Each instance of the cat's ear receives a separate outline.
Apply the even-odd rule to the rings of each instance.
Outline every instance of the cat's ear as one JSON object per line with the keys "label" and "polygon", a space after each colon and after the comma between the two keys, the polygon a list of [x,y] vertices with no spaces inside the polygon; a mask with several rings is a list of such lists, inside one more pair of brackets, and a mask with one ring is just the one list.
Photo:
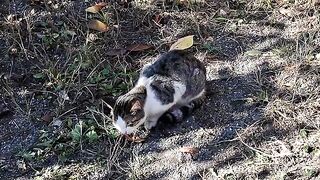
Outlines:
{"label": "cat's ear", "polygon": [[130,109],[131,112],[135,111],[142,110],[143,107],[141,101],[138,99],[134,99],[133,101],[132,99],[131,106],[131,111]]}

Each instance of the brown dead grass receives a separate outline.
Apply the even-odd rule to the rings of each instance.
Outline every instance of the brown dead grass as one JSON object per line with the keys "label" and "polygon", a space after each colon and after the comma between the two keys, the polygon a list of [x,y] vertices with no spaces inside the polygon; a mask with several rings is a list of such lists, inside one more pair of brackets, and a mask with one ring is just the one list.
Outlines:
{"label": "brown dead grass", "polygon": [[[0,166],[3,178],[31,177],[44,178],[88,178],[92,179],[115,178],[143,179],[147,178],[214,179],[236,179],[240,178],[253,179],[316,179],[319,174],[319,134],[320,118],[319,71],[320,65],[319,4],[315,1],[270,1],[264,0],[236,1],[211,1],[181,4],[170,1],[140,1],[112,3],[103,10],[105,17],[85,13],[84,9],[95,2],[56,1],[45,3],[37,2],[33,5],[23,0],[14,3],[7,1],[2,2],[0,12],[0,63],[1,97],[0,108],[4,104],[16,116],[22,116],[25,120],[13,119],[19,128],[13,129],[12,123],[2,123],[1,128],[14,130],[2,132],[9,139],[2,139],[6,143],[13,139],[8,134],[21,131],[30,132],[29,125],[36,132],[33,136],[36,140],[28,142],[26,148],[8,146],[12,152],[4,155],[4,159],[0,159]],[[217,109],[205,107],[205,112],[199,111],[196,116],[199,120],[194,126],[201,126],[186,133],[155,137],[143,145],[124,146],[116,136],[108,118],[109,109],[102,99],[111,104],[116,96],[128,90],[133,84],[142,65],[160,53],[168,50],[169,46],[179,38],[191,34],[195,34],[195,44],[190,50],[207,64],[208,79],[221,85],[212,91],[208,98],[209,104]],[[91,125],[99,135],[98,142],[91,144],[83,137],[80,142],[75,144],[70,137],[70,133],[80,121]],[[89,30],[87,26],[88,20],[97,18],[109,25],[109,31],[105,33]],[[35,146],[42,140],[40,130],[44,130],[57,143],[48,149],[35,150]],[[154,45],[154,49],[140,52],[122,53],[117,50],[134,44],[145,44]],[[195,158],[177,151],[181,145],[193,145],[201,150],[199,156]],[[230,99],[229,95],[241,84],[240,91],[246,91],[249,86],[254,87],[250,97]],[[236,120],[246,125],[234,130],[232,138],[227,134],[217,141],[219,134]],[[251,106],[257,106],[263,117],[246,121]],[[245,106],[238,107],[232,115],[228,116],[230,108],[235,108],[228,101],[245,102]],[[29,160],[23,156],[16,156],[19,152],[40,153]],[[48,112],[52,112],[52,122],[43,122],[43,118]],[[57,128],[52,125],[62,121],[62,126]],[[145,149],[160,147],[162,151]],[[59,149],[56,144],[63,144],[65,148]],[[20,128],[19,123],[25,123]]]}

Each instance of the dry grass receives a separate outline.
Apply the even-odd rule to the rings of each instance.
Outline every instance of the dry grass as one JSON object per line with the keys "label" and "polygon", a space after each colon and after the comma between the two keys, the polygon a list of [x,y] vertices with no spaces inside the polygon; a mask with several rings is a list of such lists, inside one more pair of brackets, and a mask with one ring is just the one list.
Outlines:
{"label": "dry grass", "polygon": [[[15,178],[22,177],[44,179],[60,179],[64,178],[79,179],[127,178],[136,179],[154,178],[201,179],[316,179],[319,174],[319,169],[320,85],[320,36],[319,3],[315,1],[275,1],[261,0],[237,1],[139,1],[111,3],[99,14],[89,14],[83,10],[95,2],[55,1],[9,1],[0,2],[0,109],[1,144],[0,149],[0,178]],[[210,93],[207,106],[194,117],[199,121],[181,124],[190,128],[177,128],[166,131],[158,132],[146,144],[130,146],[119,138],[111,125],[109,111],[116,97],[132,87],[142,65],[160,53],[166,51],[171,43],[182,36],[195,34],[195,44],[190,50],[207,64],[208,78],[213,84],[219,84]],[[90,19],[99,19],[109,25],[109,32],[102,33],[88,29],[87,24]],[[141,52],[129,52],[122,54],[117,49],[140,43],[153,45],[154,49]],[[178,152],[180,145],[194,145],[200,148],[199,156],[195,158]],[[177,160],[171,163],[167,159]],[[119,55],[109,55],[113,52]]]}

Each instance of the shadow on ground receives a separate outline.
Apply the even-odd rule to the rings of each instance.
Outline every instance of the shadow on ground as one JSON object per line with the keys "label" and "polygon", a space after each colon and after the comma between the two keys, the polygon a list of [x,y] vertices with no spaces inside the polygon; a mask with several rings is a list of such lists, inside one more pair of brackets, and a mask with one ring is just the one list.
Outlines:
{"label": "shadow on ground", "polygon": [[[140,171],[144,173],[144,178],[148,179],[159,178],[178,178],[187,179],[199,177],[198,173],[204,169],[213,167],[218,169],[236,163],[254,155],[252,151],[238,140],[237,132],[243,137],[242,141],[249,143],[263,143],[263,141],[268,141],[271,137],[284,138],[290,134],[291,129],[277,129],[273,127],[272,122],[264,118],[264,107],[267,102],[263,99],[257,97],[267,90],[257,84],[255,79],[257,73],[262,73],[263,78],[267,79],[274,75],[275,69],[271,69],[268,65],[261,65],[260,67],[263,71],[256,72],[243,76],[227,77],[223,75],[224,79],[211,80],[208,84],[210,91],[206,103],[202,108],[197,111],[193,117],[187,119],[183,122],[156,129],[146,143],[132,147],[137,154],[142,160],[153,159],[151,163],[147,163],[141,162]],[[183,147],[194,147],[199,149],[199,153],[195,156],[191,156],[178,151]],[[242,132],[249,127],[260,128],[255,132]],[[268,87],[268,90],[275,90],[275,87]],[[145,170],[150,173],[147,175]]]}
{"label": "shadow on ground", "polygon": [[[0,3],[0,93],[0,146],[0,178],[13,179],[21,177],[66,178],[72,177],[95,179],[201,179],[234,178],[263,179],[271,175],[275,178],[280,168],[289,177],[300,177],[306,169],[286,169],[286,165],[296,165],[291,162],[312,162],[306,160],[320,148],[308,141],[307,155],[296,154],[300,159],[287,155],[283,150],[293,151],[294,147],[281,144],[282,140],[289,138],[310,125],[301,123],[283,124],[275,117],[268,116],[268,105],[277,98],[288,100],[294,106],[317,95],[301,95],[295,91],[279,88],[275,78],[285,70],[290,68],[289,64],[306,56],[320,53],[316,33],[312,34],[310,30],[302,31],[298,38],[289,33],[295,30],[292,24],[299,22],[300,17],[312,22],[316,20],[301,16],[295,18],[279,14],[278,10],[260,8],[249,10],[254,1],[247,4],[233,1],[211,1],[204,5],[188,6],[164,2],[149,8],[132,6],[131,1],[110,4],[103,12],[109,15],[110,31],[103,33],[89,30],[87,26],[89,18],[102,18],[98,16],[86,14],[84,9],[96,2],[82,2],[72,1],[43,3],[36,0],[34,5],[28,1],[18,0],[13,3],[7,0]],[[101,98],[111,105],[117,95],[128,90],[134,78],[134,73],[150,58],[167,50],[170,44],[179,38],[191,34],[195,34],[195,45],[188,50],[198,56],[206,65],[208,72],[208,96],[204,106],[183,122],[155,129],[145,143],[127,145],[115,137],[110,129],[101,128],[98,124],[107,123],[94,116],[87,117],[92,113],[87,108],[101,107]],[[92,125],[100,137],[96,143],[85,142],[74,144],[71,134],[80,121]],[[115,50],[116,55],[110,55],[111,51],[139,43],[155,45],[153,50],[123,54]],[[319,74],[318,66],[308,65],[300,67],[309,73]],[[194,147],[199,151],[194,154],[180,152],[182,147]],[[309,177],[316,177],[319,173],[319,169],[311,169]],[[64,94],[70,97],[71,101],[61,101]],[[39,148],[39,143],[43,143],[43,139],[52,141],[48,141]],[[276,115],[288,118],[279,111]],[[36,14],[30,15],[32,8]],[[269,148],[270,143],[278,143]],[[79,67],[79,71],[74,71],[75,67]],[[306,134],[313,132],[309,128]],[[257,169],[250,169],[252,164]],[[86,77],[95,76],[93,80]]]}

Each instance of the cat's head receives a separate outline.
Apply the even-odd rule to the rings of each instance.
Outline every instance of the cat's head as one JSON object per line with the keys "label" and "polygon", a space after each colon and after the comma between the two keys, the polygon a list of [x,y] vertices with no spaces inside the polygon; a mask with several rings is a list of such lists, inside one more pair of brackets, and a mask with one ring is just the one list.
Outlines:
{"label": "cat's head", "polygon": [[117,130],[118,130],[123,134],[131,134],[136,131],[137,131],[139,127],[143,124],[145,120],[144,105],[145,100],[146,96],[146,91],[145,87],[140,86],[142,87],[136,87],[126,94],[123,95],[118,98],[115,104],[113,112],[113,123]]}

